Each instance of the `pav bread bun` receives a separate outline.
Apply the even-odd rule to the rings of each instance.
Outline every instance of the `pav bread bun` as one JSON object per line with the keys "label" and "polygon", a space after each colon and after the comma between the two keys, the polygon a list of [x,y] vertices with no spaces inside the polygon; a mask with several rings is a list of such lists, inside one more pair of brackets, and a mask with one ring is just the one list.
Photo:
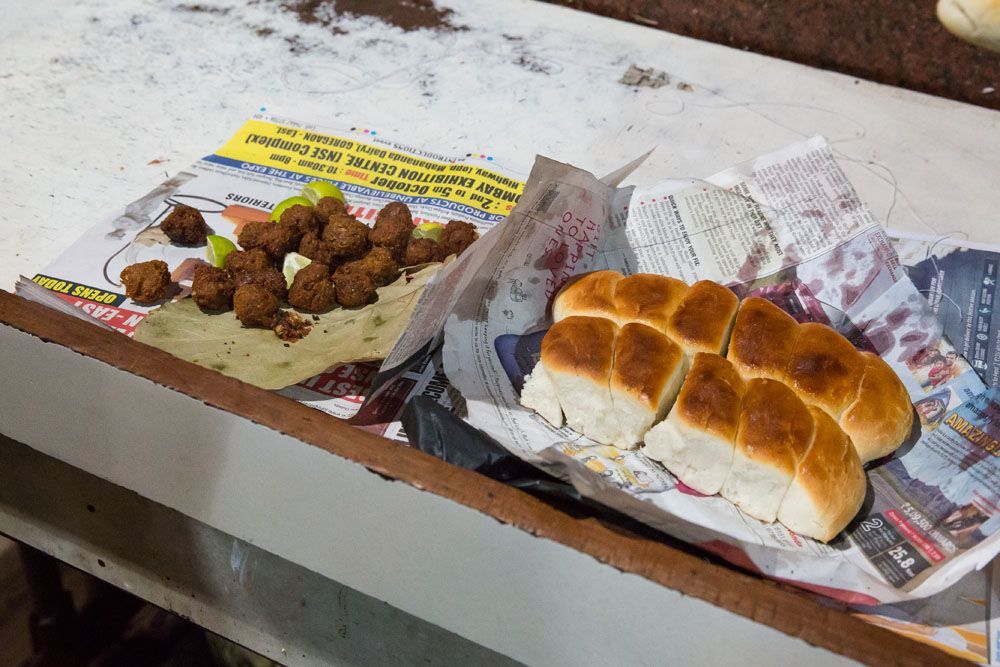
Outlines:
{"label": "pav bread bun", "polygon": [[684,376],[685,366],[685,357],[680,347],[664,334],[645,324],[630,322],[621,327],[616,340],[613,366],[610,378],[610,391],[619,429],[619,433],[613,444],[626,449],[633,449],[653,424],[663,419],[676,397]]}
{"label": "pav bread bun", "polygon": [[542,341],[540,362],[552,383],[568,425],[576,431],[599,442],[612,443],[618,438],[620,430],[609,387],[614,358],[615,343],[619,330],[614,322],[606,318],[571,316],[554,323]]}
{"label": "pav bread bun", "polygon": [[708,353],[697,353],[675,403],[666,420],[655,425],[645,436],[643,454],[663,463],[665,467],[686,485],[706,495],[718,494],[730,470],[740,415],[740,408],[745,390],[744,382],[730,363],[720,356]]}
{"label": "pav bread bun", "polygon": [[677,279],[653,274],[634,274],[623,279],[616,284],[614,299],[619,327],[629,322],[640,322],[665,333],[670,318],[689,289],[687,284]]}
{"label": "pav bread bun", "polygon": [[858,455],[848,436],[838,426],[827,413],[811,405],[809,409],[815,425],[815,435],[811,446],[799,462],[795,476],[782,501],[777,513],[777,520],[794,532],[826,543],[838,534],[859,511],[866,495],[866,478]]}
{"label": "pav bread bun", "polygon": [[729,289],[713,281],[699,281],[690,287],[671,316],[665,332],[679,344],[690,358],[697,352],[709,352],[720,354],[725,351],[733,322],[739,303],[738,297]]}
{"label": "pav bread bun", "polygon": [[894,452],[910,434],[913,423],[913,408],[905,388],[899,378],[887,363],[878,356],[868,352],[859,353],[865,363],[863,375],[855,399],[840,417],[839,426],[851,439],[863,464]]}
{"label": "pav bread bun", "polygon": [[742,302],[736,317],[728,349],[727,357],[745,379],[760,378],[784,380],[785,371],[799,336],[799,323],[789,315],[768,300],[757,297],[749,297]]}
{"label": "pav bread bun", "polygon": [[749,515],[766,522],[773,522],[784,497],[795,476],[797,467],[811,446],[815,428],[813,418],[808,408],[787,385],[771,379],[752,379],[747,384],[741,407],[732,465],[720,491],[721,495]]}
{"label": "pav bread bun", "polygon": [[864,358],[849,341],[831,327],[817,323],[804,323],[799,325],[799,336],[786,368],[786,382],[805,402],[820,407],[837,420],[848,406],[853,403],[864,372],[865,364]]}
{"label": "pav bread bun", "polygon": [[591,272],[575,277],[566,283],[554,299],[552,309],[553,321],[557,322],[574,315],[606,318],[617,322],[617,311],[614,300],[616,284],[624,278],[621,273],[606,270]]}

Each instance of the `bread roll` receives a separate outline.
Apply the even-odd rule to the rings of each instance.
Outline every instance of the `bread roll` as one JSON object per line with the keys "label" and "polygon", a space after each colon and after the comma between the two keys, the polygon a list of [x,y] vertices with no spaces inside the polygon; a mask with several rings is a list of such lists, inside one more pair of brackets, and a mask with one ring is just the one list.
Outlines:
{"label": "bread roll", "polygon": [[666,420],[655,425],[645,436],[643,454],[661,462],[686,485],[706,495],[718,493],[730,470],[745,384],[730,363],[720,356],[708,353],[697,353],[675,403]]}
{"label": "bread roll", "polygon": [[709,352],[720,354],[725,351],[734,317],[740,301],[733,292],[720,284],[710,281],[699,281],[689,288],[668,321],[666,333],[682,347],[690,359],[696,352]]}
{"label": "bread roll", "polygon": [[794,478],[797,466],[808,450],[813,438],[814,421],[806,405],[783,383],[768,379],[752,379],[746,385],[746,391],[741,406],[732,465],[721,489],[721,495],[749,515],[766,522],[773,522],[783,499]]}
{"label": "bread roll", "polygon": [[677,279],[653,274],[635,274],[624,278],[616,284],[614,298],[619,327],[629,322],[641,322],[662,332],[666,331],[669,319],[689,289],[687,284]]}
{"label": "bread roll", "polygon": [[810,405],[809,410],[815,425],[815,435],[811,445],[798,464],[795,476],[782,501],[777,513],[777,520],[797,534],[827,542],[838,534],[858,512],[864,500],[866,492],[866,478],[859,458],[849,438],[825,411]]}
{"label": "bread roll", "polygon": [[751,296],[743,301],[736,316],[729,344],[727,357],[745,379],[761,377],[784,381],[785,371],[799,336],[799,323],[769,300]]}
{"label": "bread roll", "polygon": [[566,283],[554,299],[552,313],[554,322],[558,322],[567,317],[576,315],[580,316],[603,317],[617,322],[617,311],[614,300],[616,284],[623,279],[623,275],[615,271],[603,270],[588,273],[575,277]]}
{"label": "bread roll", "polygon": [[1000,0],[939,0],[936,9],[938,18],[948,31],[967,42],[995,51],[1000,52]]}
{"label": "bread roll", "polygon": [[817,323],[804,323],[799,325],[799,336],[786,369],[786,381],[805,402],[822,408],[836,420],[855,399],[865,369],[865,360],[849,341],[830,327]]}
{"label": "bread roll", "polygon": [[524,378],[524,384],[520,396],[520,405],[535,411],[555,428],[560,428],[563,424],[563,414],[557,391],[540,359],[530,374]]}
{"label": "bread roll", "polygon": [[662,419],[674,401],[684,375],[685,358],[681,348],[664,334],[644,324],[638,323],[628,323],[621,328],[616,340],[614,361],[610,379],[610,391],[620,432],[612,443],[626,449],[633,449],[653,423]]}
{"label": "bread roll", "polygon": [[564,423],[594,441],[630,449],[641,440],[644,454],[663,463],[682,483],[706,495],[719,493],[749,515],[765,522],[779,521],[798,534],[826,542],[838,534],[860,509],[867,485],[862,463],[888,454],[900,445],[912,428],[912,409],[905,389],[890,367],[875,355],[858,352],[848,340],[829,327],[815,323],[800,324],[768,300],[751,297],[742,303],[724,286],[704,280],[689,286],[675,279],[645,273],[626,277],[612,271],[600,271],[574,278],[557,296],[552,307],[555,323],[542,342],[541,359],[526,380],[520,401],[557,427]]}
{"label": "bread roll", "polygon": [[913,425],[913,408],[906,390],[899,378],[888,364],[876,355],[866,352],[860,354],[865,363],[863,376],[855,400],[842,414],[839,425],[851,439],[863,464],[894,452],[909,435]]}
{"label": "bread roll", "polygon": [[613,365],[615,342],[618,335],[618,326],[609,319],[593,317],[571,316],[554,323],[543,339],[540,360],[555,390],[569,426],[577,432],[602,443],[613,443],[620,431],[609,388],[610,377]]}

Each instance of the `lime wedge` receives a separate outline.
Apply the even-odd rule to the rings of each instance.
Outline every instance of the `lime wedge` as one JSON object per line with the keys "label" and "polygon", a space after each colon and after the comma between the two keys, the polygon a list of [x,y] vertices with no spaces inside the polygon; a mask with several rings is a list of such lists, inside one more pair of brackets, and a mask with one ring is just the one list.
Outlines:
{"label": "lime wedge", "polygon": [[415,227],[412,233],[412,237],[416,239],[423,238],[428,238],[440,243],[440,238],[445,225],[440,223],[428,222],[419,224]]}
{"label": "lime wedge", "polygon": [[229,239],[225,237],[217,235],[208,235],[206,238],[207,245],[206,250],[206,256],[207,260],[212,266],[220,268],[224,267],[225,258],[231,252],[237,249],[236,245]]}
{"label": "lime wedge", "polygon": [[269,219],[273,222],[278,222],[284,211],[296,205],[303,205],[308,207],[312,207],[313,203],[304,197],[300,196],[296,196],[284,200],[277,204],[271,213]]}
{"label": "lime wedge", "polygon": [[285,255],[282,270],[288,288],[291,288],[296,273],[301,269],[311,264],[311,259],[295,252],[292,252]]}
{"label": "lime wedge", "polygon": [[314,204],[324,197],[332,197],[338,199],[343,202],[345,199],[339,188],[331,183],[324,181],[313,181],[302,188],[302,195]]}

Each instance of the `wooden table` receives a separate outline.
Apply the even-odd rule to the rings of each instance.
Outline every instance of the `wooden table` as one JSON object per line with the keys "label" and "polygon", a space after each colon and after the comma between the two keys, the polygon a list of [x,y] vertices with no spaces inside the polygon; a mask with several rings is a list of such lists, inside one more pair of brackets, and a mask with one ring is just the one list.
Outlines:
{"label": "wooden table", "polygon": [[[592,519],[578,519],[519,491],[350,427],[328,416],[0,293],[0,530],[279,660],[296,663],[416,661],[549,664],[714,663],[729,660],[826,664],[845,659],[945,664],[944,654],[825,606],[813,598]],[[490,152],[504,166],[525,170],[538,152],[604,173],[656,145],[657,150],[630,181],[644,184],[672,176],[701,176],[812,134],[826,134],[866,202],[886,225],[930,234],[958,230],[985,242],[1000,205],[1000,114],[527,0],[503,5],[456,0],[425,29],[407,31],[371,16],[310,23],[276,3],[199,5],[82,1],[8,6],[0,32],[1,153],[0,285],[9,288],[20,273],[33,275],[109,209],[132,200],[222,142],[248,114],[262,107],[307,119],[348,121],[443,152]],[[618,81],[631,64],[663,70],[670,82],[658,88],[625,86]]]}

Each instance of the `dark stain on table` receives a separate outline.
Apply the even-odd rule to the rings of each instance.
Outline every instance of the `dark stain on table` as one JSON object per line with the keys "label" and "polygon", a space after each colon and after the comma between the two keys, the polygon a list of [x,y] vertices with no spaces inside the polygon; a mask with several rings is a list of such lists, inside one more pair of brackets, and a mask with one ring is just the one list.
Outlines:
{"label": "dark stain on table", "polygon": [[858,77],[1000,110],[1000,55],[968,44],[948,33],[936,19],[934,0],[820,0],[812,3],[753,0],[707,3],[696,0],[549,0],[555,3],[745,50],[761,53]]}
{"label": "dark stain on table", "polygon": [[440,8],[431,0],[335,0],[290,0],[282,3],[284,8],[295,13],[301,23],[308,24],[320,24],[342,34],[343,29],[335,25],[336,17],[340,15],[375,18],[408,32],[423,29],[428,29],[448,32],[466,29],[452,22],[453,10],[446,8]]}

